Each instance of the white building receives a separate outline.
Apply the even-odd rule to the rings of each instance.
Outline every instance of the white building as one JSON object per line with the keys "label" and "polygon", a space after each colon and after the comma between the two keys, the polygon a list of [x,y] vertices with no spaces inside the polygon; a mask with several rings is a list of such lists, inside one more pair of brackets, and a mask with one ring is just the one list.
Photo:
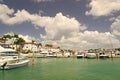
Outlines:
{"label": "white building", "polygon": [[38,49],[37,45],[36,45],[31,42],[26,42],[25,44],[24,42],[23,50],[31,50],[29,51],[37,52],[38,50]]}

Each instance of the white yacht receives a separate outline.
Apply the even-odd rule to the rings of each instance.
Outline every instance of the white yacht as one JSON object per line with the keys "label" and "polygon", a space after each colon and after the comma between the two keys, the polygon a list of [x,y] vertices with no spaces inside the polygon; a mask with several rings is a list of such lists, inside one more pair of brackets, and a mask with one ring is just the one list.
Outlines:
{"label": "white yacht", "polygon": [[35,53],[35,57],[38,58],[43,58],[48,57],[46,56],[50,53],[46,50],[44,50],[39,53]]}
{"label": "white yacht", "polygon": [[52,52],[53,51],[48,51],[47,57],[57,57],[56,53]]}
{"label": "white yacht", "polygon": [[28,64],[29,60],[25,59],[25,58],[19,55],[21,54],[16,52],[16,51],[12,49],[4,48],[0,46],[0,69],[9,69],[18,67],[23,66]]}
{"label": "white yacht", "polygon": [[96,53],[86,53],[86,58],[91,58],[89,59],[97,58]]}
{"label": "white yacht", "polygon": [[104,53],[99,53],[99,58],[109,58],[109,56]]}
{"label": "white yacht", "polygon": [[57,59],[58,58],[62,58],[63,56],[63,54],[59,52],[57,53],[56,54]]}
{"label": "white yacht", "polygon": [[85,56],[84,57],[85,53],[79,52],[77,54],[77,58],[84,58]]}

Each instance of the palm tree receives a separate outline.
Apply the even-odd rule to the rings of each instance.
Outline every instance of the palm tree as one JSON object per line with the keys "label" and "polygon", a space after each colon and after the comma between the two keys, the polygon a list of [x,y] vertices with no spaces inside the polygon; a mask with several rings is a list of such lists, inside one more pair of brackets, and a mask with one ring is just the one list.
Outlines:
{"label": "palm tree", "polygon": [[[24,43],[26,41],[24,39],[20,37],[21,38],[18,37],[14,42],[15,45],[16,43],[16,48],[17,50],[17,45],[20,45]],[[19,49],[20,51],[20,46]]]}
{"label": "palm tree", "polygon": [[7,39],[11,39],[13,37],[9,34],[5,34],[7,35],[3,35],[2,39],[4,39],[4,44]]}
{"label": "palm tree", "polygon": [[12,37],[10,34],[6,34],[5,36],[4,34],[2,38],[7,39],[11,39]]}
{"label": "palm tree", "polygon": [[19,37],[16,33],[15,35],[14,33],[13,38],[19,38]]}

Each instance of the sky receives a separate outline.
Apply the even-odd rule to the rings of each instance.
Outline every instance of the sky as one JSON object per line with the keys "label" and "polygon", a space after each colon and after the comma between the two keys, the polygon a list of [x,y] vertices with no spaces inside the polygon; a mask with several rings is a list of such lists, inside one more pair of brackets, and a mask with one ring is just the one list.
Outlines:
{"label": "sky", "polygon": [[79,50],[83,49],[102,48],[116,48],[120,47],[120,0],[0,0],[0,37],[1,37],[5,34],[15,33],[26,40],[26,41],[35,40],[44,44],[51,44],[59,46],[64,49],[74,49]]}

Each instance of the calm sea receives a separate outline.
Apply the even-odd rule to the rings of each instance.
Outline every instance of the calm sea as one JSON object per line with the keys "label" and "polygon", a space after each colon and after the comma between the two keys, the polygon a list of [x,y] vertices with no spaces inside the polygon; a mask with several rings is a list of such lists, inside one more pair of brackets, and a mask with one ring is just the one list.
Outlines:
{"label": "calm sea", "polygon": [[67,58],[38,58],[40,59],[35,59],[35,64],[33,65],[32,66],[31,61],[28,66],[23,67],[9,70],[0,70],[0,80],[120,80],[120,58],[114,59],[85,59]]}

